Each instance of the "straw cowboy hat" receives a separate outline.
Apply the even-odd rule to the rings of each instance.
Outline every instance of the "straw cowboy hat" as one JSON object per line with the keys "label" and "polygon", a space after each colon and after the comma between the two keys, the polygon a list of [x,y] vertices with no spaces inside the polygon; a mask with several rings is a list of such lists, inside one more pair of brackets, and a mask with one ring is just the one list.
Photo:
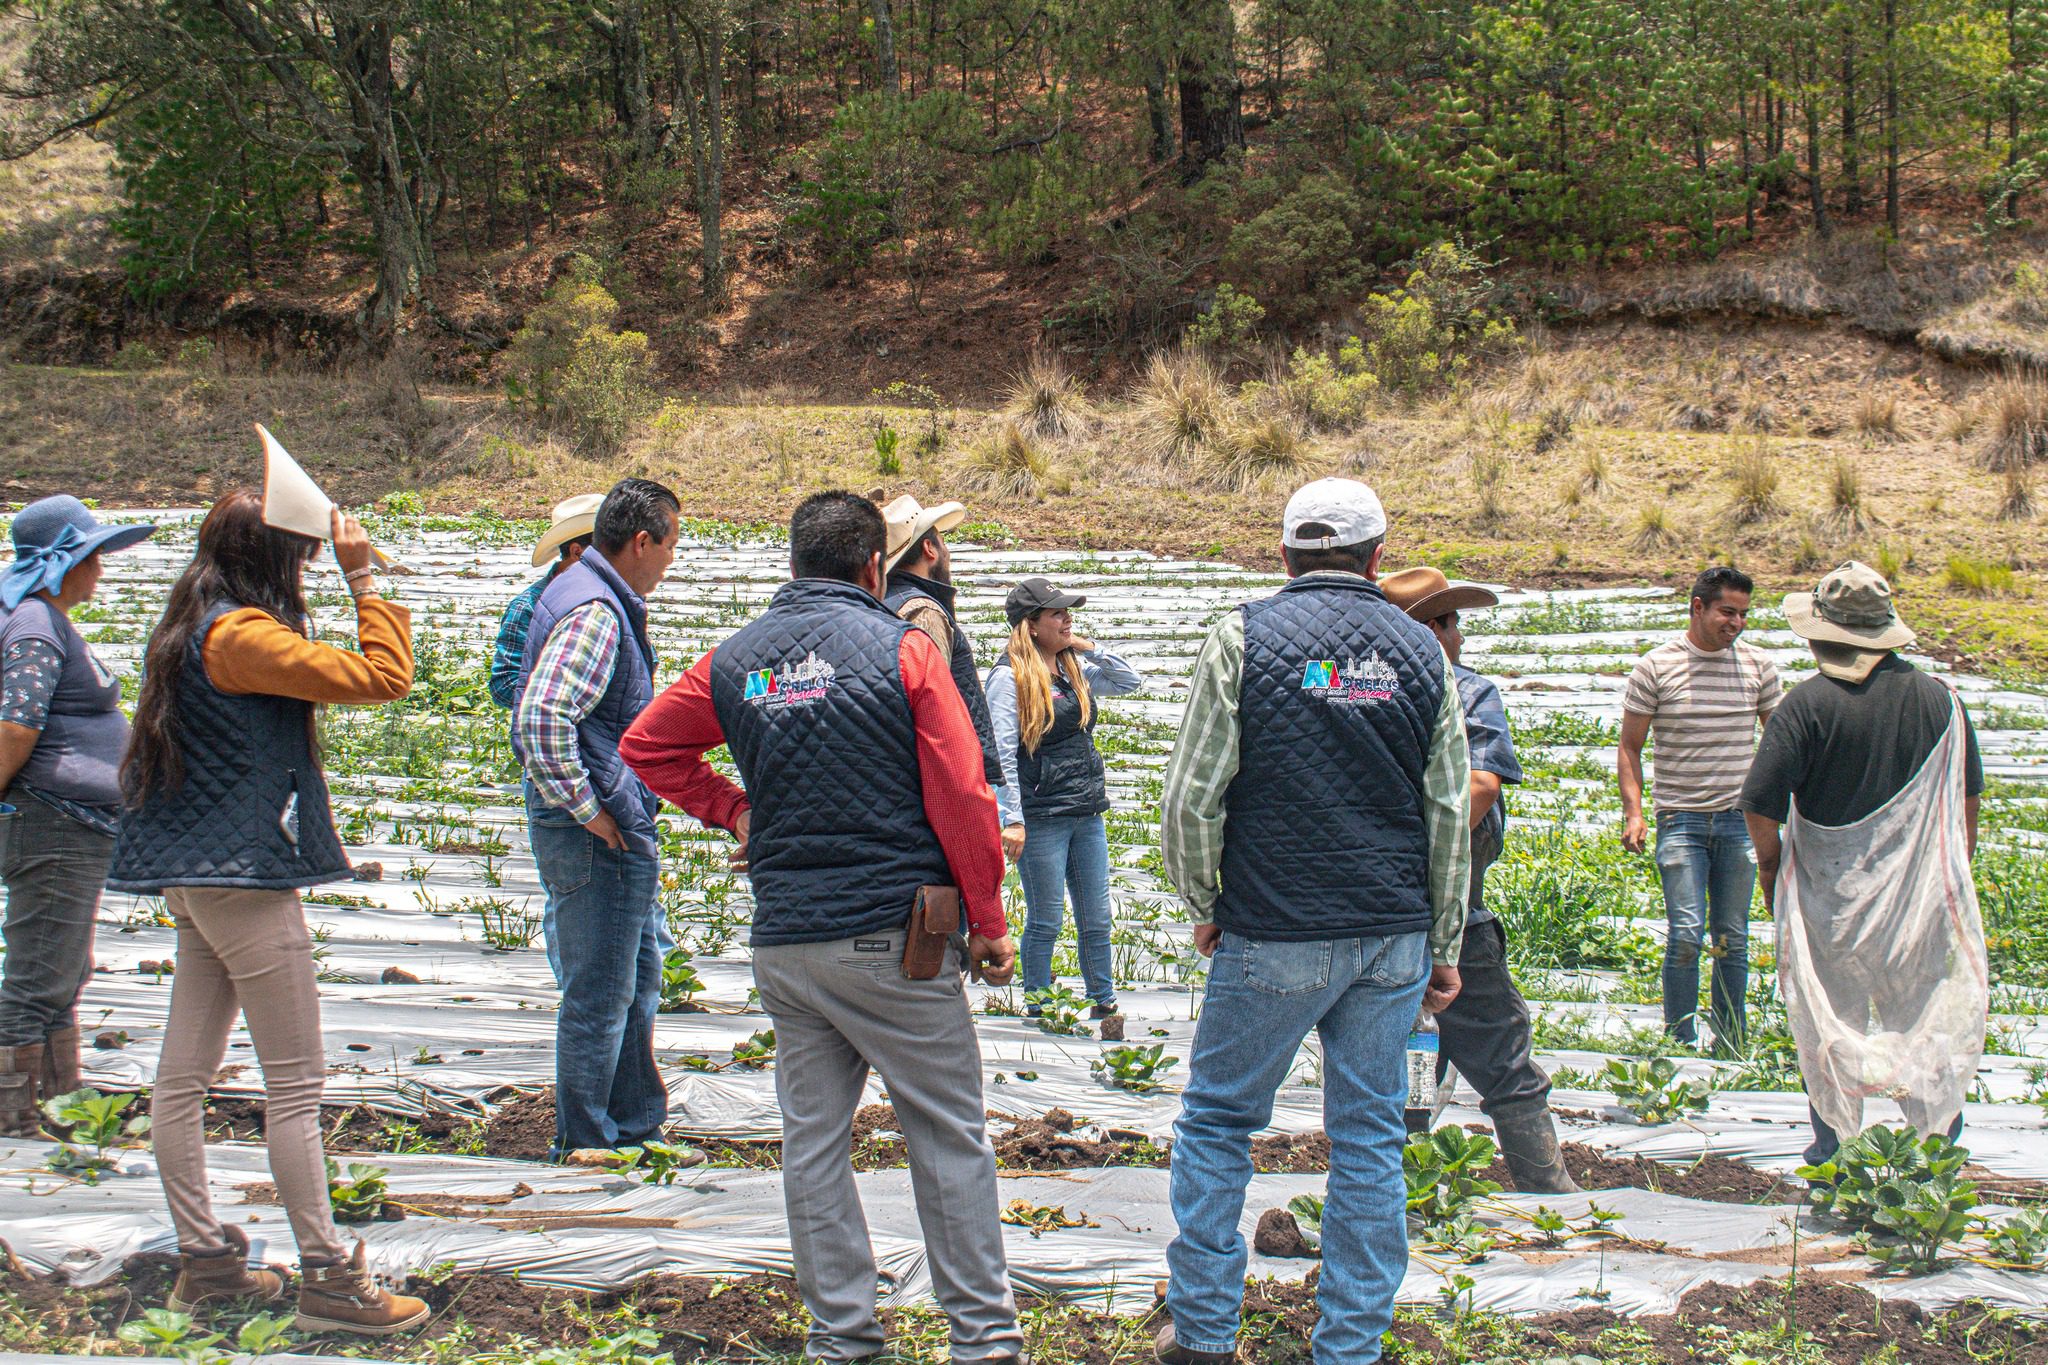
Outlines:
{"label": "straw cowboy hat", "polygon": [[1787,594],[1782,602],[1790,629],[1813,646],[1818,665],[1825,674],[1851,682],[1861,682],[1886,654],[1914,643],[1916,635],[1898,616],[1887,580],[1873,568],[1852,559],[1825,576],[1812,593]]}
{"label": "straw cowboy hat", "polygon": [[592,493],[572,497],[556,505],[551,516],[551,524],[534,549],[532,557],[533,567],[540,567],[557,557],[560,547],[569,541],[593,534],[596,517],[605,495]]}
{"label": "straw cowboy hat", "polygon": [[1378,584],[1388,600],[1414,619],[1426,623],[1448,613],[1498,605],[1499,598],[1491,590],[1474,584],[1452,584],[1438,568],[1419,566],[1380,577]]}
{"label": "straw cowboy hat", "polygon": [[921,506],[915,497],[906,494],[898,497],[882,508],[887,534],[883,570],[886,576],[905,554],[931,531],[948,532],[966,520],[967,512],[962,504],[950,501],[928,508]]}

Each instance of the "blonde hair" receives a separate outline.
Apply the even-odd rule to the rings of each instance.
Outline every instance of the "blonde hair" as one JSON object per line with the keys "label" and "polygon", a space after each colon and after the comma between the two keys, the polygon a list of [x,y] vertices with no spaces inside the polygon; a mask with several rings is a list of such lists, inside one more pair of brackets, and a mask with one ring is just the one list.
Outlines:
{"label": "blonde hair", "polygon": [[[1007,642],[1007,655],[1013,673],[1017,707],[1019,739],[1025,751],[1034,753],[1053,721],[1051,674],[1030,632],[1030,617],[1018,622]],[[1082,727],[1089,725],[1093,703],[1077,651],[1070,647],[1059,654],[1058,663],[1079,702]]]}

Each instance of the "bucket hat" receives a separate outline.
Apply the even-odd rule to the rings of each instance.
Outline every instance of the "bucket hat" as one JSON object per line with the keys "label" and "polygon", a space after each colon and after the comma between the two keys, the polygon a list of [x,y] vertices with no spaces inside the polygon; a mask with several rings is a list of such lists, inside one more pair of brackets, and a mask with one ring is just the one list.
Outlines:
{"label": "bucket hat", "polygon": [[1861,681],[1886,653],[1913,644],[1917,635],[1898,617],[1889,583],[1874,569],[1857,561],[1848,561],[1821,579],[1814,592],[1787,594],[1782,605],[1792,631],[1815,646],[1816,659],[1824,673],[1850,681]]}
{"label": "bucket hat", "polygon": [[11,610],[29,595],[42,591],[57,592],[70,568],[98,552],[109,552],[127,548],[151,536],[157,528],[154,524],[101,525],[82,501],[71,495],[55,495],[30,504],[14,517],[10,530],[16,558],[0,584],[0,601]]}

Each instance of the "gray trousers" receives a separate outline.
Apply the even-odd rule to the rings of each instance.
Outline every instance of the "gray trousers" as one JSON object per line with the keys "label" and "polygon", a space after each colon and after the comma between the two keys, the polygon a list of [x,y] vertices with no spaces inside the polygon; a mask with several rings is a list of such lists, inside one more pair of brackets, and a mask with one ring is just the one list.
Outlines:
{"label": "gray trousers", "polygon": [[17,786],[3,798],[18,807],[16,817],[0,821],[0,875],[6,886],[4,979],[0,979],[0,1048],[41,1044],[48,1035],[76,1024],[75,1000],[93,971],[93,931],[115,842]]}
{"label": "gray trousers", "polygon": [[880,1072],[907,1142],[915,1201],[936,1295],[951,1324],[952,1359],[964,1363],[1021,1355],[1023,1345],[1009,1284],[999,1216],[994,1152],[987,1136],[980,1054],[965,995],[957,947],[937,979],[912,982],[901,975],[902,930],[825,943],[757,947],[752,954],[755,980],[777,1033],[776,1083],[784,1125],[783,1186],[799,1291],[813,1318],[806,1356],[839,1363],[877,1354],[886,1342],[877,1314],[877,1269],[851,1163],[851,1126],[871,1066]]}

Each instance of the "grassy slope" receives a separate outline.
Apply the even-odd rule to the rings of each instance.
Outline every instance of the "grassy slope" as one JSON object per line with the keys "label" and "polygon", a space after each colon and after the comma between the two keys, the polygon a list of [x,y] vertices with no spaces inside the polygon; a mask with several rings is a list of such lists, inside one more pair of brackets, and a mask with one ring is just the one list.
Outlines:
{"label": "grassy slope", "polygon": [[[1550,585],[1627,580],[1682,585],[1705,559],[1732,557],[1776,590],[1800,586],[1849,555],[1903,561],[1900,589],[1910,618],[1934,641],[1979,663],[2048,675],[2048,609],[2039,521],[1998,519],[2005,483],[1979,464],[1989,380],[1848,332],[1814,328],[1669,329],[1636,322],[1559,335],[1484,377],[1463,397],[1387,410],[1351,433],[1315,439],[1302,465],[1242,494],[1214,489],[1135,454],[1136,408],[1106,395],[1087,434],[1052,449],[1053,469],[1037,497],[1000,497],[963,491],[962,461],[1000,420],[990,411],[958,408],[945,416],[945,449],[933,457],[908,454],[901,477],[877,474],[870,433],[883,420],[901,429],[909,452],[921,414],[873,407],[673,400],[613,461],[590,461],[533,431],[485,390],[428,389],[424,405],[393,365],[342,376],[9,368],[0,371],[0,494],[15,500],[67,488],[113,501],[196,502],[257,474],[251,420],[269,423],[346,502],[416,488],[432,509],[536,515],[559,497],[639,472],[670,482],[693,515],[778,523],[802,492],[835,485],[964,497],[977,519],[1000,521],[1021,543],[1211,555],[1270,566],[1279,509],[1291,481],[1316,471],[1355,472],[1378,486],[1394,515],[1393,559],[1434,561],[1457,575]],[[1760,448],[1778,475],[1774,511],[1744,526],[1731,516],[1737,459]],[[1712,402],[1754,414],[1768,406],[1773,432],[1764,436],[1666,429],[1678,405]],[[1945,570],[1955,554],[2020,569],[2010,593],[1986,600],[1949,589]],[[1837,463],[1852,464],[1861,485],[1861,533],[1827,528]],[[1498,518],[1482,518],[1473,458],[1494,450],[1506,460]],[[1570,434],[1537,454],[1540,413],[1573,413]],[[1670,535],[1654,545],[1640,536],[1645,509],[1662,509]],[[1892,430],[1875,423],[1867,394],[1892,400]],[[1601,487],[1572,496],[1598,465]]]}

